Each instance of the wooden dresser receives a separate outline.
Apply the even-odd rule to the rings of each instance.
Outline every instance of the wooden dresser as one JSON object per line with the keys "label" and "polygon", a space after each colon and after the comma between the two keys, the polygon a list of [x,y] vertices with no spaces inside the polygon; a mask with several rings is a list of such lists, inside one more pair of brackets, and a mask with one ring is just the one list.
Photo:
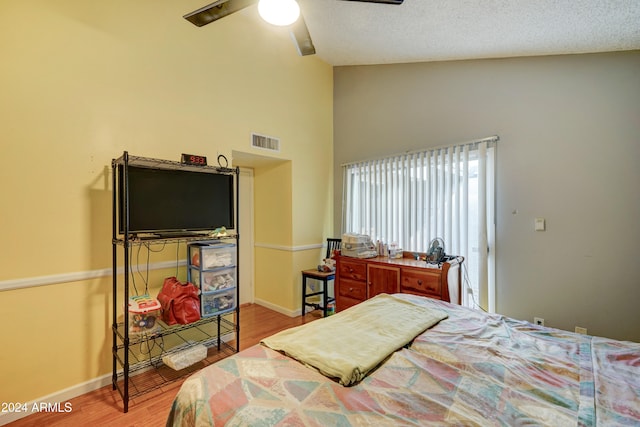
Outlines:
{"label": "wooden dresser", "polygon": [[461,304],[461,267],[464,257],[458,257],[443,263],[438,266],[428,264],[424,261],[414,259],[410,253],[406,253],[405,258],[391,259],[387,257],[379,257],[363,259],[343,256],[336,256],[335,294],[336,298],[336,310],[340,311],[357,304],[380,293],[409,293]]}

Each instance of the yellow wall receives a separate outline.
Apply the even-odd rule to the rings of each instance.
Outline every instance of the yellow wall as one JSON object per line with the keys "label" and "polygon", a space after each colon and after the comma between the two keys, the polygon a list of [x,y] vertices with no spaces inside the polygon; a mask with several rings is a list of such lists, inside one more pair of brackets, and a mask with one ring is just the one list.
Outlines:
{"label": "yellow wall", "polygon": [[291,308],[293,286],[290,280],[286,280],[287,271],[291,271],[292,223],[292,198],[291,187],[292,175],[290,162],[285,162],[257,169],[255,173],[255,236],[255,240],[258,246],[255,251],[255,300],[261,300]]}
{"label": "yellow wall", "polygon": [[[0,328],[0,401],[29,401],[110,373],[111,278],[108,274],[92,279],[5,291],[8,282],[111,268],[111,214],[110,161],[126,150],[135,155],[178,160],[182,152],[206,155],[213,162],[220,153],[232,160],[232,153],[266,154],[250,147],[251,131],[281,138],[282,151],[271,155],[275,162],[255,167],[255,241],[280,247],[275,257],[272,250],[256,250],[256,296],[290,310],[298,309],[299,271],[310,258],[317,258],[319,249],[295,251],[295,247],[320,244],[332,227],[332,68],[317,57],[299,57],[285,29],[271,27],[259,20],[255,6],[199,29],[181,17],[208,2],[200,0],[157,0],[90,2],[79,0],[3,0],[0,5],[0,168],[2,243],[0,247],[0,312],[8,327]],[[174,270],[152,272],[153,287],[159,286],[163,276],[174,274]],[[174,254],[152,255],[154,260],[170,259]]]}

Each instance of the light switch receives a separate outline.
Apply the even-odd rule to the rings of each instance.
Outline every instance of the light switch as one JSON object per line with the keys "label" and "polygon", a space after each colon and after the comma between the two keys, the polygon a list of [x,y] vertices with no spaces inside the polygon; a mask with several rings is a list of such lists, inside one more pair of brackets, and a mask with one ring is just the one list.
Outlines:
{"label": "light switch", "polygon": [[545,231],[545,219],[543,218],[535,218],[535,228],[534,226],[535,231]]}

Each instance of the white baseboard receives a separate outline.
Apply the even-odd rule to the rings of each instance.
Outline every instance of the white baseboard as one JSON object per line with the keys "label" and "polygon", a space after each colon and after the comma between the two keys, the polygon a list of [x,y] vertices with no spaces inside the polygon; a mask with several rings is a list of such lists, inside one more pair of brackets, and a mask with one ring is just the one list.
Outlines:
{"label": "white baseboard", "polygon": [[292,310],[286,309],[278,305],[276,305],[267,301],[255,298],[254,303],[261,305],[272,310],[291,317],[296,317],[301,315],[301,310]]}
{"label": "white baseboard", "polygon": [[[40,408],[40,405],[48,405],[58,412],[65,412],[65,405],[72,399],[103,387],[112,384],[112,374],[107,374],[85,382],[56,392],[29,402],[24,402],[20,403],[21,408],[26,408],[26,411],[0,412],[0,427],[40,411],[34,410]],[[222,334],[221,340],[226,343],[234,339],[236,335],[233,333]],[[136,376],[154,368],[149,367],[136,372]],[[118,371],[119,375],[122,371]]]}
{"label": "white baseboard", "polygon": [[107,374],[74,386],[56,392],[29,402],[21,402],[26,411],[16,412],[17,411],[0,413],[0,426],[2,426],[25,417],[34,413],[39,412],[38,408],[44,405],[54,406],[59,402],[58,412],[64,412],[66,408],[65,405],[71,399],[111,384],[112,374]]}

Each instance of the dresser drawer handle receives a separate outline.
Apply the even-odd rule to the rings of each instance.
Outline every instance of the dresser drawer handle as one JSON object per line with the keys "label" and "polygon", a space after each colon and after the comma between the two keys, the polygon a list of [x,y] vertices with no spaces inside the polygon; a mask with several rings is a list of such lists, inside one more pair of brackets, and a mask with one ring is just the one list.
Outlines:
{"label": "dresser drawer handle", "polygon": [[349,292],[353,292],[354,288],[353,290],[353,287],[350,287],[349,290]]}
{"label": "dresser drawer handle", "polygon": [[422,280],[419,280],[417,281],[418,285],[422,286]]}

